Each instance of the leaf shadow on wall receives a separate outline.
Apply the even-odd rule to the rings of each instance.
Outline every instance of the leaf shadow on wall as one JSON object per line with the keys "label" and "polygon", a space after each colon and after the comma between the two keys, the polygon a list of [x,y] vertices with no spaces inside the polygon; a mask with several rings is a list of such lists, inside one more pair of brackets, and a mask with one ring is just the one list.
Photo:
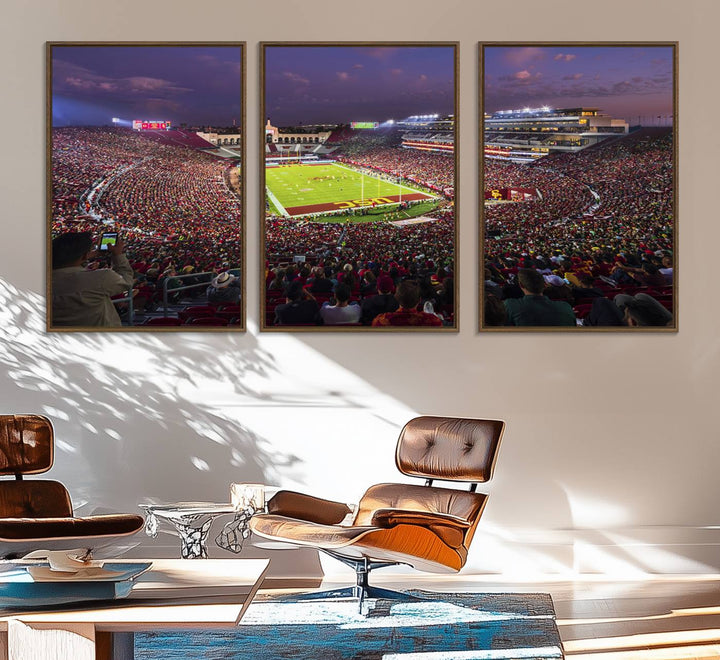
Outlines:
{"label": "leaf shadow on wall", "polygon": [[29,412],[47,415],[56,427],[56,463],[49,476],[67,484],[76,508],[87,502],[93,509],[136,510],[138,502],[190,500],[211,497],[217,501],[229,501],[229,483],[241,481],[271,483],[279,468],[290,466],[300,460],[289,451],[279,450],[236,421],[222,417],[209,406],[192,401],[209,383],[230,393],[250,397],[256,396],[242,381],[248,374],[269,378],[277,370],[272,355],[260,349],[252,334],[223,336],[222,349],[205,334],[45,333],[43,300],[39,295],[22,291],[5,281],[0,288],[0,359],[5,367],[0,373],[0,390],[3,394],[3,413]]}

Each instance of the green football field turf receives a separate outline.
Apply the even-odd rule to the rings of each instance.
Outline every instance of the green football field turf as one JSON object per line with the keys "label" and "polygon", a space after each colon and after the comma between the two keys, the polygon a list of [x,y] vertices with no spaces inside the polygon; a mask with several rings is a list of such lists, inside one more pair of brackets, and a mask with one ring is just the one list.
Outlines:
{"label": "green football field turf", "polygon": [[[365,199],[366,205],[370,205],[373,198],[414,194],[421,192],[412,188],[355,171],[338,164],[308,165],[295,165],[266,168],[266,187],[271,208],[279,212],[285,210],[290,215],[300,215],[311,211],[291,211],[296,208],[320,204],[330,205],[336,202]],[[325,211],[334,210],[331,205]]]}

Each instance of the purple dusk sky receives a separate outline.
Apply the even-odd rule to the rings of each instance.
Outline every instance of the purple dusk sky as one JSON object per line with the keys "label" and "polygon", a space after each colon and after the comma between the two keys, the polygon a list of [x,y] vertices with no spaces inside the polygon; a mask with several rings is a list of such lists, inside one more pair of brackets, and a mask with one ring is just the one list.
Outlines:
{"label": "purple dusk sky", "polygon": [[519,47],[489,46],[484,48],[484,108],[486,112],[527,107],[595,107],[606,113],[634,124],[641,118],[646,121],[654,119],[659,115],[664,118],[673,114],[673,50],[668,46],[533,46]]}
{"label": "purple dusk sky", "polygon": [[419,114],[436,114],[445,115],[454,113],[454,48],[450,46],[400,46],[394,47],[360,46],[268,46],[265,50],[265,114],[275,126],[321,123],[345,123],[353,121],[384,121]]}
{"label": "purple dusk sky", "polygon": [[174,125],[231,126],[234,118],[238,127],[241,123],[242,55],[240,46],[54,46],[52,52],[53,126],[110,124],[114,116],[130,123],[133,119],[170,120]]}

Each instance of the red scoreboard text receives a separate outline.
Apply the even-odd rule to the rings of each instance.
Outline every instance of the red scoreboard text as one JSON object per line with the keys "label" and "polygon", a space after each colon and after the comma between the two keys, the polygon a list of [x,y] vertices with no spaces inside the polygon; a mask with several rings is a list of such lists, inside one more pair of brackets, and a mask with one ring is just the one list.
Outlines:
{"label": "red scoreboard text", "polygon": [[171,126],[171,121],[155,121],[133,120],[133,130],[170,130]]}

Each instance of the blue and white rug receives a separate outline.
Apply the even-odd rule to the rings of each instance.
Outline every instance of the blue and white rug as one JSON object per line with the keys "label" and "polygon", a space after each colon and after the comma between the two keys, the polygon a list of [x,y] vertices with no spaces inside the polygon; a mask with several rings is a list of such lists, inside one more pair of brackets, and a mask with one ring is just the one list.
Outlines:
{"label": "blue and white rug", "polygon": [[381,599],[366,601],[366,615],[359,614],[356,600],[299,600],[257,599],[250,606],[238,627],[226,630],[204,630],[157,633],[140,633],[135,636],[135,660],[256,660],[292,659],[299,660],[336,660],[354,658],[366,660],[520,660],[563,657],[552,601],[548,594],[499,594],[439,593],[416,591],[409,592],[425,600],[392,601]]}

